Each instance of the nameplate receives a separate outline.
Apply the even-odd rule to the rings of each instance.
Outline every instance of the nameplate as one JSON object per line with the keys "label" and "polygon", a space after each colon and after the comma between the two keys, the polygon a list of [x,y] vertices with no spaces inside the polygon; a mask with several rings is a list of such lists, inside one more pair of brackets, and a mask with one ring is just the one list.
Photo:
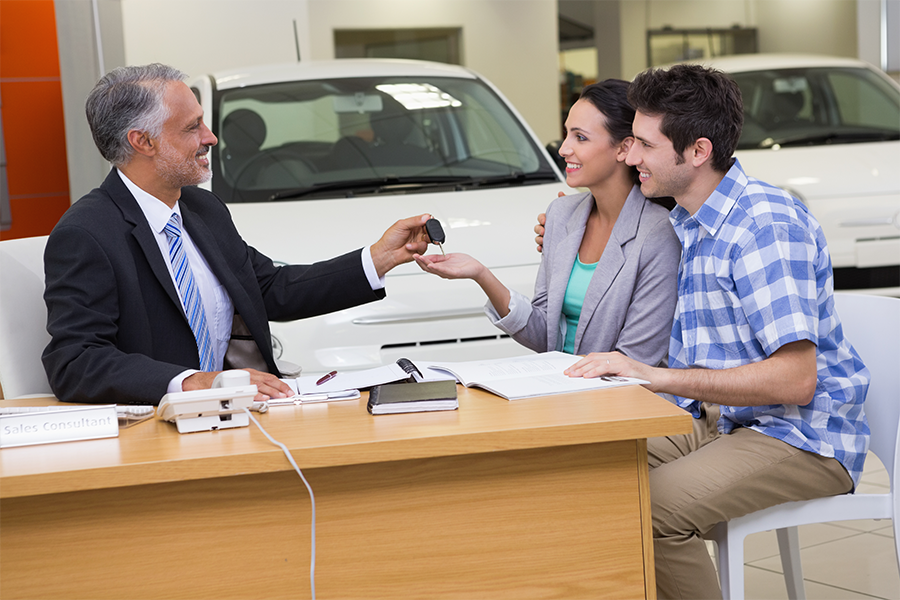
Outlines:
{"label": "nameplate", "polygon": [[0,415],[0,448],[113,437],[117,437],[119,429],[115,404],[66,408],[52,407],[55,409]]}

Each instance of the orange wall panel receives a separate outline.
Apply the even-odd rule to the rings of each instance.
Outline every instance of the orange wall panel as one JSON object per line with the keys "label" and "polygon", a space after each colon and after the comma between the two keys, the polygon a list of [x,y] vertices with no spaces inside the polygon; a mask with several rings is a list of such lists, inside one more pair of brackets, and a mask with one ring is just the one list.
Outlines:
{"label": "orange wall panel", "polygon": [[[4,233],[3,239],[21,238],[47,235],[50,231],[47,227],[48,223],[56,223],[70,206],[70,200],[68,194],[59,196],[51,196],[16,198],[11,198],[10,203],[15,222],[14,228]],[[7,235],[15,229],[15,236]]]}
{"label": "orange wall panel", "polygon": [[0,0],[0,74],[4,79],[26,77],[60,77],[54,6],[53,0]]}
{"label": "orange wall panel", "polygon": [[54,0],[0,0],[0,97],[12,220],[11,229],[0,233],[0,240],[48,234],[69,204],[69,192],[62,94],[60,79]]}
{"label": "orange wall panel", "polygon": [[56,81],[0,81],[0,92],[4,117],[14,114],[13,118],[4,118],[3,124],[7,155],[9,190],[11,197],[27,195],[68,193],[68,180],[62,97],[60,83]]}

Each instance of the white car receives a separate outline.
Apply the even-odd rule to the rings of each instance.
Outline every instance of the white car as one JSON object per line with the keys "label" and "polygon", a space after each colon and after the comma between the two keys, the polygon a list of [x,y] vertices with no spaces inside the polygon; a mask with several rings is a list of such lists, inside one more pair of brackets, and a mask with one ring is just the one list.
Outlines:
{"label": "white car", "polygon": [[745,123],[736,155],[749,175],[785,189],[805,203],[823,227],[832,258],[836,289],[863,289],[869,293],[900,295],[900,86],[882,72],[859,60],[819,56],[762,54],[724,57],[703,63],[729,73],[742,89]]}
{"label": "white car", "polygon": [[[569,191],[559,169],[522,118],[496,88],[472,71],[457,66],[411,61],[341,60],[243,69],[204,76],[189,82],[219,143],[213,150],[211,189],[227,203],[243,238],[278,263],[306,263],[329,258],[372,243],[397,219],[429,212],[442,223],[446,235],[445,250],[470,253],[490,267],[506,285],[530,297],[541,255],[535,251],[532,229],[536,218],[561,191]],[[387,299],[324,316],[287,323],[272,323],[276,356],[301,365],[305,373],[373,367],[403,357],[442,360],[468,360],[516,355],[527,351],[493,327],[483,313],[484,295],[472,281],[444,281],[408,263],[387,274]]]}

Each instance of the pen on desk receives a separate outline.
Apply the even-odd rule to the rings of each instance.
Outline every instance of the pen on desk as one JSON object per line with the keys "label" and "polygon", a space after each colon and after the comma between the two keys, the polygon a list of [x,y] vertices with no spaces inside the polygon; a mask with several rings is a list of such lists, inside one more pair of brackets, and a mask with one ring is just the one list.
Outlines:
{"label": "pen on desk", "polygon": [[337,371],[331,371],[331,372],[325,375],[318,380],[317,379],[316,386],[321,385],[332,379],[337,375]]}

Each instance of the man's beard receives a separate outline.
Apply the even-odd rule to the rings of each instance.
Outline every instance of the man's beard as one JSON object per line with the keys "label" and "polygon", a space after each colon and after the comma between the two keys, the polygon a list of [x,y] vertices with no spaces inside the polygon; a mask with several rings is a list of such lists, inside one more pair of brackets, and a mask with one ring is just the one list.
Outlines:
{"label": "man's beard", "polygon": [[[201,165],[194,161],[186,161],[173,147],[166,144],[162,144],[159,151],[157,163],[157,174],[171,185],[178,188],[203,183],[210,180],[212,174],[210,169]],[[209,147],[205,146],[207,158],[209,155]],[[193,156],[194,160],[200,151]]]}

